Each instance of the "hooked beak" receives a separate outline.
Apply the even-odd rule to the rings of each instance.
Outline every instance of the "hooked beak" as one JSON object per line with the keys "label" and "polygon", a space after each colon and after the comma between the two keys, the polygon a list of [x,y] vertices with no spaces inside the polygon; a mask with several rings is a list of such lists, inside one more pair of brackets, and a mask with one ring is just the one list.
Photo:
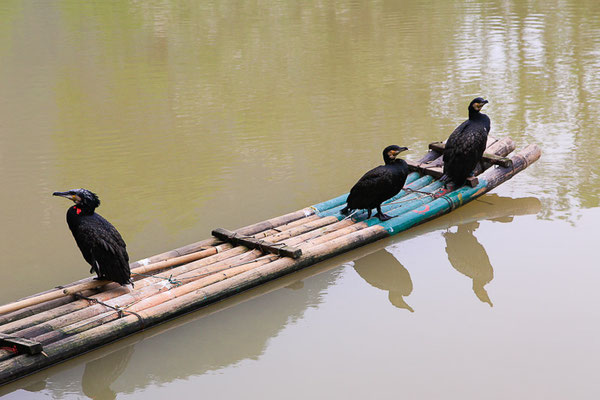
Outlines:
{"label": "hooked beak", "polygon": [[490,103],[489,102],[488,100],[483,100],[482,104],[481,102],[482,106],[484,104]]}
{"label": "hooked beak", "polygon": [[402,152],[410,150],[406,147],[400,147],[399,152]]}
{"label": "hooked beak", "polygon": [[70,192],[55,192],[54,191],[53,196],[57,196],[66,198],[71,200],[75,202],[77,196],[74,195],[69,193]]}

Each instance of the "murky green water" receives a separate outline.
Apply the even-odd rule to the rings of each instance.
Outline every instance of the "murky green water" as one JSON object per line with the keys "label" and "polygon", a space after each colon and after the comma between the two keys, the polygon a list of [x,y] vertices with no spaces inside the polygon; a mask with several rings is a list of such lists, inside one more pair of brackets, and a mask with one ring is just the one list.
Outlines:
{"label": "murky green water", "polygon": [[598,399],[600,273],[595,250],[600,220],[600,3],[591,0],[423,1],[143,1],[5,0],[0,3],[0,272],[0,304],[87,276],[87,269],[64,221],[67,202],[50,196],[53,191],[83,186],[98,192],[103,202],[99,212],[118,227],[134,260],[207,237],[213,227],[235,228],[301,208],[344,193],[364,171],[380,163],[381,148],[393,143],[412,148],[407,158],[418,159],[429,142],[444,139],[466,116],[467,103],[478,94],[487,97],[493,136],[511,136],[519,146],[540,143],[545,154],[535,165],[477,202],[399,236],[366,247],[106,347],[1,388],[6,398],[188,398],[304,398]]}

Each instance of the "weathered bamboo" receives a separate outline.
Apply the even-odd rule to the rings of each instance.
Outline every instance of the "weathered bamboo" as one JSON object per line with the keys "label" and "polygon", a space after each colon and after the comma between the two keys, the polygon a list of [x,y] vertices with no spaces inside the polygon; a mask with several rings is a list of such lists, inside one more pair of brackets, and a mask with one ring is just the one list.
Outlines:
{"label": "weathered bamboo", "polygon": [[[10,330],[13,335],[36,340],[44,344],[63,338],[71,333],[67,327],[78,323],[87,329],[92,328],[108,320],[116,319],[119,315],[116,311],[105,313],[112,307],[118,308],[147,299],[171,289],[171,286],[167,287],[158,283],[153,285],[118,297],[105,302],[106,306],[102,304],[90,305],[79,310],[18,331]],[[231,259],[221,261],[198,270],[191,271],[178,277],[182,280],[200,277],[231,268]],[[243,253],[233,258],[236,263],[248,263],[260,256],[260,251],[252,251]],[[14,354],[7,351],[0,351],[0,361],[14,356]],[[109,318],[103,318],[111,314]]]}
{"label": "weathered bamboo", "polygon": [[281,226],[256,233],[252,237],[259,239],[274,235],[282,232],[287,231],[298,226],[306,224],[319,219],[320,217],[314,214],[313,215],[303,218],[297,220]]}
{"label": "weathered bamboo", "polygon": [[[89,304],[87,300],[79,300],[35,315],[0,326],[0,330],[5,333],[14,333],[19,334],[25,329],[33,327],[51,321],[64,321],[56,324],[55,327],[63,326],[65,323],[74,322],[73,317],[76,312],[88,308]],[[210,264],[237,257],[244,253],[246,249],[242,247],[238,247],[180,267],[170,270],[168,274],[152,276],[140,281],[137,286],[136,292],[148,285],[158,282],[165,282],[172,277],[176,278],[180,275],[192,271],[196,268],[201,268]],[[129,295],[129,290],[117,285],[115,289],[108,291],[99,293],[90,297],[93,299],[105,302],[112,299],[125,305],[128,297],[121,297]],[[8,355],[0,350],[0,357]],[[66,316],[62,319],[58,319],[64,316]]]}
{"label": "weathered bamboo", "polygon": [[[89,329],[111,320],[118,318],[117,312],[107,312],[101,313],[105,306],[96,305],[86,308],[75,315],[71,314],[66,316],[35,327],[17,332],[20,336],[34,338],[44,344],[58,339],[63,338],[67,335],[80,328]],[[139,305],[156,304],[171,296],[170,291],[176,290],[172,293],[187,293],[197,288],[202,287],[212,282],[228,277],[255,267],[264,263],[266,261],[261,261],[228,270],[219,274],[219,276],[212,276],[191,285],[186,285],[158,294],[152,293],[148,296],[143,296],[139,293],[142,300],[128,310],[135,311],[142,309]],[[321,236],[316,240],[312,241],[311,244],[321,243],[365,227],[368,225],[360,223],[343,229],[337,230],[328,235]],[[123,295],[119,301],[110,301],[106,303],[109,305],[123,304]],[[65,326],[68,322],[71,325]],[[133,299],[127,298],[128,301]]]}
{"label": "weathered bamboo", "polygon": [[[79,322],[83,320],[97,317],[103,309],[99,305],[87,307],[79,313],[71,305],[71,312],[64,317],[56,316],[56,313],[52,314],[55,318],[46,322],[42,325],[32,326],[34,327],[24,326],[31,329],[18,330],[16,333],[25,337],[34,337],[39,338],[39,335],[54,329],[58,329],[64,326],[68,323]],[[177,271],[171,270],[164,276],[158,275],[154,277],[166,279],[169,277],[173,277],[178,280],[187,279],[185,271],[193,271],[187,274],[200,273],[208,274],[211,270],[197,270],[203,265],[207,264],[208,260],[199,262],[191,263],[177,269]],[[286,231],[279,232],[275,235],[277,240],[284,238],[292,237],[296,233],[300,233],[322,225],[322,222],[315,224],[311,224],[313,218],[304,218],[310,222],[299,227],[297,222],[288,224],[291,227]],[[120,305],[135,300],[126,294],[106,303],[112,305]],[[227,252],[221,253],[220,257],[225,258],[231,255],[238,255],[246,250],[239,247]],[[145,298],[152,297],[156,293],[144,291],[139,293],[139,298]],[[15,329],[14,325],[0,328],[0,329],[13,332]],[[137,289],[142,288],[145,281],[139,281]],[[229,262],[235,262],[235,259],[229,258]],[[219,263],[218,268],[225,264]],[[212,257],[212,261],[216,261],[215,257]],[[337,220],[333,218],[332,222]]]}
{"label": "weathered bamboo", "polygon": [[[79,292],[97,288],[113,283],[109,281],[97,280],[89,280],[78,284],[52,291],[2,306],[0,306],[0,314],[8,313],[38,304],[47,302]],[[223,244],[223,245],[209,248],[193,253],[150,264],[141,263],[139,267],[133,269],[131,272],[135,274],[142,274],[201,259],[217,253],[218,251],[233,247],[229,244]]]}
{"label": "weathered bamboo", "polygon": [[[139,281],[135,292],[142,296],[148,292],[141,292],[146,286],[156,284],[157,282],[166,281],[170,278],[177,278],[181,275],[212,264],[225,261],[229,259],[235,260],[248,250],[243,247],[237,247],[185,265],[169,271],[163,275],[160,274],[148,277],[143,280]],[[89,308],[88,300],[79,300],[48,311],[20,320],[0,326],[0,330],[5,333],[21,332],[23,330],[61,317],[72,318],[75,313],[82,309]],[[102,302],[113,301],[118,305],[120,303],[125,304],[132,300],[130,296],[130,290],[117,286],[115,290],[104,292],[91,296],[91,298]]]}
{"label": "weathered bamboo", "polygon": [[[105,306],[96,305],[88,307],[80,312],[56,318],[41,325],[35,326],[33,328],[22,330],[16,333],[22,336],[34,338],[44,343],[51,341],[64,336],[65,331],[69,332],[75,329],[77,325],[87,328],[93,327],[110,320],[117,318],[117,312],[101,314]],[[130,297],[122,296],[107,303],[110,306],[120,305],[127,301],[133,301]],[[153,297],[157,297],[156,293],[151,292],[148,296],[147,291],[138,293],[140,298],[145,299],[145,302],[152,301]],[[244,268],[247,269],[253,267],[260,263],[254,263]],[[176,278],[181,280],[186,278],[186,273]],[[334,234],[341,235],[346,232],[342,230]],[[285,231],[278,234],[282,237]],[[206,269],[204,273],[210,273]],[[9,357],[6,353],[4,358]],[[66,328],[65,324],[70,324]],[[226,272],[224,276],[228,276]],[[0,360],[4,357],[0,356]]]}
{"label": "weathered bamboo", "polygon": [[[435,219],[427,223],[425,227],[415,227],[406,232],[408,237],[414,237],[433,230],[446,229],[457,225],[485,220],[502,221],[507,222],[514,216],[529,215],[538,213],[542,205],[536,197],[519,198],[501,197],[497,195],[491,196],[485,196],[485,202],[473,204],[467,209],[455,210],[444,218]],[[357,249],[350,253],[338,255],[333,263],[321,263],[308,268],[302,269],[293,274],[289,274],[261,285],[254,290],[246,291],[237,295],[229,297],[226,302],[215,303],[209,307],[202,308],[194,312],[191,318],[195,320],[235,307],[240,304],[280,289],[287,287],[291,284],[341,266],[345,262],[359,259],[380,250],[389,245],[389,241],[383,240],[375,243],[370,246]],[[125,347],[130,346],[132,341],[136,343],[165,333],[189,323],[189,317],[172,320],[169,324],[156,325],[153,329],[138,332],[126,342],[113,343],[110,348],[112,352],[119,351]]]}
{"label": "weathered bamboo", "polygon": [[306,242],[312,239],[326,235],[333,232],[337,232],[341,229],[356,224],[352,219],[345,219],[329,225],[321,227],[305,233],[283,240],[284,243],[292,246],[297,245],[303,242]]}
{"label": "weathered bamboo", "polygon": [[[141,273],[167,268],[182,262],[188,255],[193,259],[192,253],[202,253],[196,255],[200,258],[205,257],[210,251],[208,247],[217,245],[222,242],[214,238],[212,238],[188,245],[141,260],[135,262],[130,265],[132,272]],[[65,285],[59,290],[53,290],[41,293],[0,307],[0,315],[11,313],[18,310],[54,300],[79,291],[97,288],[112,283],[108,281],[94,280],[91,278],[86,278],[72,284]],[[314,214],[314,210],[310,208],[307,208],[273,218],[235,230],[235,232],[245,235],[253,235],[260,232],[278,227],[297,220]],[[168,259],[180,258],[169,263]],[[160,263],[159,265],[149,265]]]}
{"label": "weathered bamboo", "polygon": [[[260,255],[260,251],[252,251],[239,255],[237,259],[240,265],[232,266],[228,260],[204,268],[204,274],[199,273],[200,278],[193,280],[189,283],[178,286],[161,287],[161,285],[150,286],[145,292],[133,292],[129,298],[122,298],[118,301],[109,301],[105,303],[108,307],[102,304],[97,304],[80,311],[74,315],[70,315],[15,333],[22,337],[33,339],[43,344],[47,344],[64,338],[70,335],[84,331],[112,320],[120,318],[120,312],[111,308],[121,309],[123,313],[131,313],[155,305],[180,293],[194,290],[194,287],[198,288],[225,278],[232,275],[268,262],[276,257],[271,255],[256,261]],[[130,301],[131,306],[123,307],[125,301]],[[179,279],[186,279],[183,274]],[[202,278],[203,274],[207,277]]]}
{"label": "weathered bamboo", "polygon": [[[235,278],[258,270],[255,268],[248,271],[207,287],[213,288],[206,291],[202,290],[192,292],[142,311],[136,316],[130,315],[85,331],[50,344],[44,347],[48,358],[41,358],[37,356],[19,356],[0,362],[0,384],[22,374],[24,370],[36,369],[43,365],[48,365],[72,356],[82,351],[86,351],[92,348],[150,325],[157,323],[163,319],[189,311],[196,307],[189,306],[197,302],[199,293],[206,293],[210,303],[222,297],[220,293],[214,291],[219,288],[219,283],[228,282],[233,280],[240,281]],[[282,258],[273,263],[265,264],[270,265],[289,260],[294,263],[291,258]],[[222,292],[229,294],[233,291],[243,287],[238,285],[228,291]],[[303,257],[303,264],[307,264],[307,259]]]}
{"label": "weathered bamboo", "polygon": [[[482,195],[511,177],[539,158],[541,151],[537,146],[529,146],[512,158],[513,168],[491,168],[481,174],[479,185],[475,188],[464,187],[446,194],[442,198],[431,201],[422,208],[402,213],[396,218],[368,226],[371,220],[354,223],[347,220],[315,227],[283,241],[289,243],[299,240],[301,236],[311,242],[301,242],[304,253],[297,261],[290,258],[279,258],[261,265],[255,261],[243,266],[239,266],[241,270],[231,271],[228,278],[222,280],[215,276],[201,283],[202,278],[193,282],[198,287],[213,280],[217,281],[198,289],[189,291],[193,286],[185,288],[172,288],[178,295],[166,301],[167,295],[160,293],[164,301],[156,305],[157,298],[145,300],[140,312],[135,315],[129,315],[107,322],[108,312],[103,313],[98,317],[104,324],[71,335],[48,344],[45,348],[48,357],[19,355],[0,362],[0,384],[64,359],[88,350],[128,334],[205,305],[277,277],[409,228],[447,212]],[[80,329],[84,327],[83,322],[67,326]],[[332,229],[337,223],[339,229]]]}
{"label": "weathered bamboo", "polygon": [[[21,330],[17,332],[28,337],[45,332],[45,331],[59,328],[68,323],[79,321],[83,318],[93,318],[100,312],[98,307],[89,307],[78,314],[72,314],[85,307],[81,302],[63,308],[59,314],[56,309],[48,315],[54,317],[50,320],[46,319],[47,324],[42,326],[34,326],[34,330]],[[168,271],[169,277],[175,277],[177,279],[186,279],[186,276],[181,274],[187,271],[193,271],[209,263],[207,259],[199,262],[191,263],[173,270]],[[239,247],[222,253],[218,256],[209,257],[212,262],[242,253],[247,250]],[[39,314],[36,321],[28,321],[27,325],[16,326],[19,323],[0,327],[4,331],[14,332],[18,328],[29,328],[36,322],[41,323]],[[129,297],[121,296],[108,303],[112,305],[119,305],[131,300]],[[301,219],[284,226],[289,226],[291,231],[297,227],[303,219]],[[284,231],[277,233],[283,237],[288,237],[289,232]],[[137,286],[137,290],[143,287],[145,281],[140,281]],[[147,292],[142,292],[141,297],[146,298]],[[167,279],[168,277],[159,275],[155,278],[160,278]],[[310,228],[303,226],[301,229],[302,232]],[[60,316],[69,313],[64,319]],[[314,218],[303,218],[310,221]],[[205,274],[210,272],[204,269]],[[279,232],[274,230],[271,232]],[[150,296],[154,294],[150,292]]]}
{"label": "weathered bamboo", "polygon": [[[274,235],[273,241],[275,241],[283,239],[290,236],[285,236],[285,232],[276,235]],[[333,234],[333,236],[330,234],[329,236],[325,235],[325,238],[328,238],[337,237],[343,234],[344,234],[345,231],[341,230],[343,231],[337,231],[339,232]],[[404,205],[403,209],[409,208],[415,205],[414,201],[409,203],[409,204]],[[425,199],[420,201],[419,204],[423,204],[428,201],[432,201],[432,199],[428,197]],[[311,229],[312,228],[306,229],[306,225],[302,226],[303,230],[308,230],[310,233]],[[513,149],[512,148],[504,147],[505,151],[509,151]],[[495,149],[490,147],[490,151],[494,151]],[[335,221],[336,221],[334,218],[331,222]],[[316,226],[320,226],[319,222]],[[296,244],[299,241],[295,241]],[[411,195],[414,197],[415,197],[415,195]],[[325,220],[327,219],[322,219]],[[315,226],[314,224],[313,227]],[[354,229],[356,228],[351,228]]]}
{"label": "weathered bamboo", "polygon": [[[71,302],[77,299],[72,296],[70,297],[66,296],[58,299],[24,308],[10,313],[5,314],[0,317],[0,326],[18,320],[50,310]],[[90,290],[80,293],[83,295],[89,297],[99,292],[96,290]]]}

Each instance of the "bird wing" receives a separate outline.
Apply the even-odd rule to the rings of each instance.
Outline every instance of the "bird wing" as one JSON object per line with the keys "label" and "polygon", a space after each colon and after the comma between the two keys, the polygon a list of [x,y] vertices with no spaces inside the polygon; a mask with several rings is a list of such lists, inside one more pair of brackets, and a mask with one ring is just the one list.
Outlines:
{"label": "bird wing", "polygon": [[445,164],[454,157],[455,152],[461,147],[462,142],[461,137],[465,128],[469,124],[469,120],[466,120],[455,129],[451,134],[446,142],[444,151],[443,156],[443,160]]}
{"label": "bird wing", "polygon": [[443,155],[444,165],[444,174],[448,175],[457,184],[462,184],[467,177],[473,170],[483,154],[486,146],[488,130],[485,121],[478,121],[466,120],[451,134],[447,141]]}
{"label": "bird wing", "polygon": [[129,257],[126,250],[126,245],[116,228],[105,219],[96,213],[86,218],[85,222],[81,223],[78,228],[77,242],[85,257],[85,251],[90,257],[91,261],[86,258],[92,267],[96,267],[99,276],[123,284],[128,283],[130,279]]}
{"label": "bird wing", "polygon": [[391,196],[388,196],[391,188],[393,188],[393,174],[384,166],[379,166],[365,173],[352,188],[348,200],[348,204],[352,209],[367,208],[373,208]]}

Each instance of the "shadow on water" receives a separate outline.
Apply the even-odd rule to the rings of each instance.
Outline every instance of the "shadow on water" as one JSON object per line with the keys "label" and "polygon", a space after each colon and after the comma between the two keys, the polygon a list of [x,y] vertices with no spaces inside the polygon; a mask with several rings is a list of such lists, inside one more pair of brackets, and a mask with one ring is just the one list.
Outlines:
{"label": "shadow on water", "polygon": [[[392,238],[385,239],[265,284],[182,317],[123,339],[105,347],[5,386],[0,391],[0,396],[19,390],[50,393],[53,398],[81,391],[88,397],[98,399],[114,399],[117,393],[131,393],[142,388],[200,375],[238,364],[245,360],[257,360],[267,348],[269,340],[275,337],[287,326],[303,318],[307,309],[319,307],[328,288],[334,285],[343,272],[341,265],[354,260],[357,273],[372,286],[389,292],[389,301],[395,306],[413,312],[412,308],[404,299],[412,293],[413,286],[408,270],[398,262],[393,253],[394,243],[434,231],[445,230],[458,226],[457,233],[445,233],[449,260],[458,271],[473,279],[475,293],[483,301],[491,303],[483,287],[494,276],[485,251],[473,235],[479,221],[486,220],[510,222],[513,216],[535,214],[540,211],[541,203],[535,198],[511,198],[488,194],[482,200]],[[461,253],[465,254],[478,265],[465,267]],[[75,386],[81,378],[81,388]],[[81,374],[82,361],[86,363]],[[73,383],[66,386],[65,381]]]}

